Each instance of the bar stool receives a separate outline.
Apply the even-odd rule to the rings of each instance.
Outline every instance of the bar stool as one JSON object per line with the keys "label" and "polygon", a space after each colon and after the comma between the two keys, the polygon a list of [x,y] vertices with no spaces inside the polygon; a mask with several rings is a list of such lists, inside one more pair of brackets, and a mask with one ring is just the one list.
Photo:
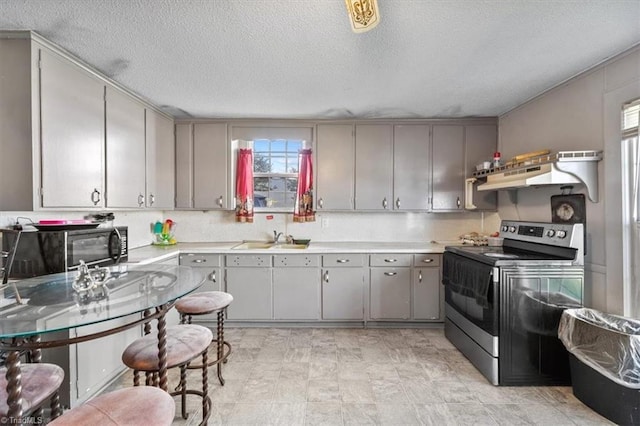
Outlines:
{"label": "bar stool", "polygon": [[148,425],[168,426],[173,423],[175,412],[175,404],[172,397],[167,393],[156,387],[144,386],[126,388],[104,394],[68,411],[48,424],[57,426],[72,425],[84,426],[89,425],[113,426]]}
{"label": "bar stool", "polygon": [[[208,350],[213,338],[212,331],[205,327],[191,324],[186,326],[184,324],[166,327],[166,361],[167,369],[176,367],[180,367],[180,383],[176,391],[168,393],[172,396],[180,395],[182,403],[182,416],[185,420],[189,416],[186,412],[186,394],[192,394],[202,397],[203,417],[202,424],[206,424],[210,414],[211,400],[208,394],[208,371],[207,367],[208,355]],[[139,372],[146,372],[146,385],[158,386],[159,363],[160,359],[158,339],[155,334],[147,334],[131,343],[123,352],[122,359],[125,365],[134,370],[134,386],[140,386]],[[202,357],[201,369],[202,373],[202,391],[187,388],[187,376],[186,372],[188,364],[198,357]]]}
{"label": "bar stool", "polygon": [[[217,312],[217,337],[212,341],[216,343],[217,351],[217,358],[209,362],[208,366],[216,365],[218,377],[221,385],[224,386],[225,382],[221,373],[221,363],[226,363],[231,351],[231,346],[229,342],[224,341],[224,313],[233,300],[233,296],[229,293],[218,291],[207,291],[193,294],[182,298],[177,302],[175,306],[181,317],[181,324],[191,324],[193,316],[205,315]],[[187,368],[194,369],[202,367],[197,365],[191,365]],[[227,352],[223,353],[226,345]]]}
{"label": "bar stool", "polygon": [[[43,404],[45,400],[50,399],[51,415],[54,418],[62,414],[62,410],[60,406],[59,399],[58,390],[64,378],[64,372],[62,368],[56,365],[44,363],[34,363],[30,364],[22,364],[20,368],[20,375],[22,390],[22,403],[23,415],[26,416],[37,411]],[[7,403],[7,368],[4,367],[0,369],[0,418],[5,419],[7,418],[9,410]]]}

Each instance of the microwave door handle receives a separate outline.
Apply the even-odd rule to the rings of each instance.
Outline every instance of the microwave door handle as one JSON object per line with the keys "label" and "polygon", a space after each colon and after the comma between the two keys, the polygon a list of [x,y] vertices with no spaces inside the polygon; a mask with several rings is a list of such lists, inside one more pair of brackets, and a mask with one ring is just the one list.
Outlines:
{"label": "microwave door handle", "polygon": [[[120,233],[117,228],[114,228],[112,232],[110,233],[108,245],[109,257],[114,260],[115,264],[119,263],[122,253],[122,238]],[[114,256],[111,250],[112,245],[111,242],[114,237],[118,240],[117,248],[117,252]]]}

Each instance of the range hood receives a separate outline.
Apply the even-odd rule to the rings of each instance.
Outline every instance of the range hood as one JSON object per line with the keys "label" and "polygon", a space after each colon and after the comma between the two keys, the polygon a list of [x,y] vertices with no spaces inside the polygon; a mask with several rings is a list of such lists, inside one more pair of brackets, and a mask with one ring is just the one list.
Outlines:
{"label": "range hood", "polygon": [[597,162],[602,159],[602,151],[564,151],[556,154],[546,155],[529,159],[521,163],[514,163],[494,169],[473,173],[478,180],[487,180],[476,187],[480,191],[525,188],[531,186],[548,185],[583,184],[587,187],[589,199],[594,202],[598,202]]}

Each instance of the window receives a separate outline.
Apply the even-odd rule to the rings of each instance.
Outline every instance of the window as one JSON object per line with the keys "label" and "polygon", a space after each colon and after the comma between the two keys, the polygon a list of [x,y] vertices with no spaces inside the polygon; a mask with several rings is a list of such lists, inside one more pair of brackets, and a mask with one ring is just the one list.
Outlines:
{"label": "window", "polygon": [[304,145],[304,141],[300,140],[274,139],[253,139],[254,161],[254,207],[266,207],[274,209],[281,209],[292,210],[295,203],[298,178],[298,154]]}
{"label": "window", "polygon": [[640,99],[624,106],[622,120],[622,132],[623,138],[622,142],[623,204],[623,263],[625,312],[636,318],[640,318],[640,262],[637,261],[640,257],[640,144],[638,130],[640,118]]}

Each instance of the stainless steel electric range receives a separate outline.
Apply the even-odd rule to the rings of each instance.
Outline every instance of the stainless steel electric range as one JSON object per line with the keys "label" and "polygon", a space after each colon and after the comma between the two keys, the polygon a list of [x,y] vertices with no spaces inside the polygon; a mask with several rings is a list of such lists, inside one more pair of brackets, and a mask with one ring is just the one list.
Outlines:
{"label": "stainless steel electric range", "polygon": [[558,323],[563,309],[582,306],[584,277],[584,248],[583,225],[512,221],[501,222],[500,233],[504,244],[500,247],[476,246],[447,246],[443,258],[443,282],[445,290],[445,335],[476,367],[493,385],[570,385],[568,354],[557,336]]}

